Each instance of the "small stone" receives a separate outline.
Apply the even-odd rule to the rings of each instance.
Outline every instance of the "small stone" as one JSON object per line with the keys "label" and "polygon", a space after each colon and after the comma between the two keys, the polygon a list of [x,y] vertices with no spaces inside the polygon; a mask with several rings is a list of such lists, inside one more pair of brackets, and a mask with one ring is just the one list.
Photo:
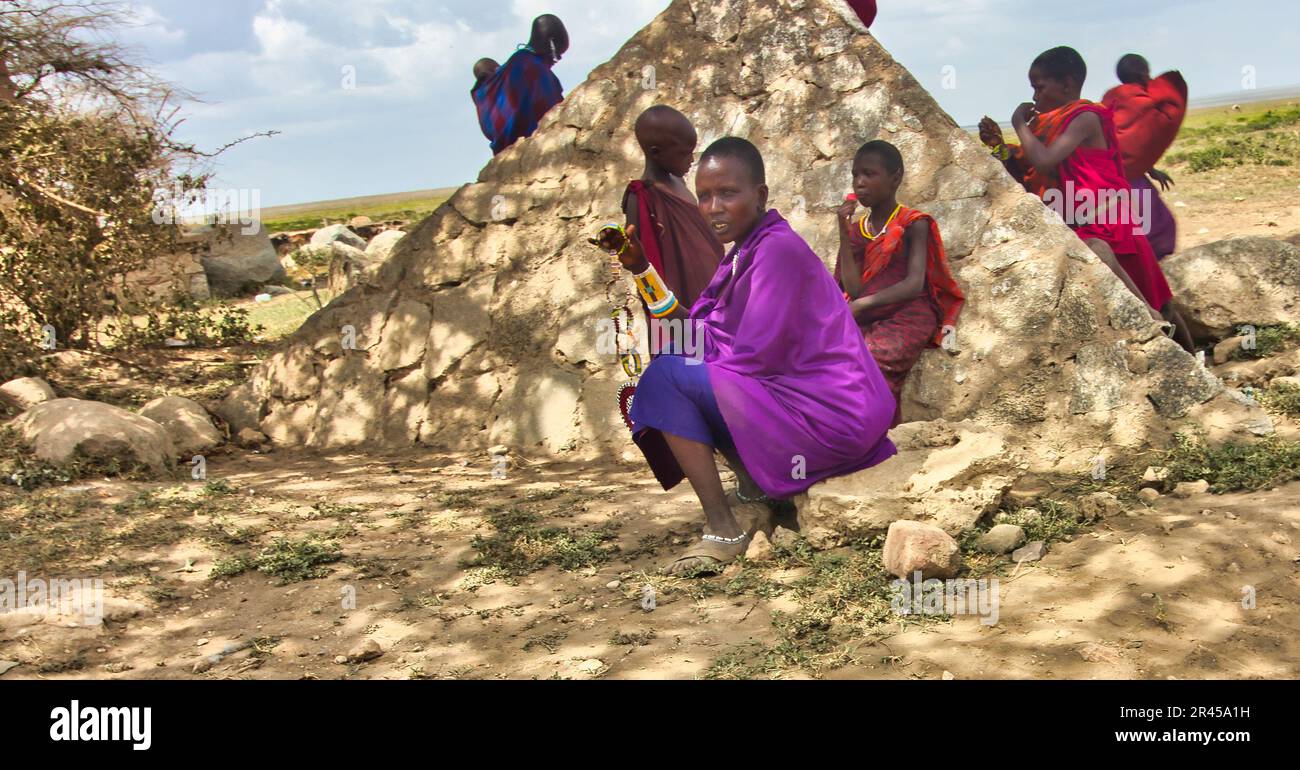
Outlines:
{"label": "small stone", "polygon": [[243,428],[236,434],[235,441],[240,448],[251,450],[258,449],[265,445],[269,440],[264,434],[251,428]]}
{"label": "small stone", "polygon": [[1034,541],[1013,552],[1012,557],[1014,561],[1018,563],[1035,562],[1042,559],[1048,550],[1044,541]]}
{"label": "small stone", "polygon": [[1241,572],[1241,568],[1239,564],[1234,561],[1227,566],[1226,570],[1230,573],[1236,574]]}
{"label": "small stone", "polygon": [[1121,514],[1125,511],[1123,506],[1113,494],[1106,492],[1097,492],[1085,496],[1079,500],[1079,511],[1085,521],[1093,521]]}
{"label": "small stone", "polygon": [[1288,545],[1292,542],[1288,536],[1281,532],[1273,532],[1270,537],[1272,541],[1281,545]]}
{"label": "small stone", "polygon": [[489,448],[488,452],[490,456],[504,456],[509,454],[509,447],[502,445],[497,445]]}
{"label": "small stone", "polygon": [[1012,524],[998,524],[977,540],[976,549],[984,553],[1000,555],[1008,553],[1024,544],[1026,537],[1023,529],[1019,526]]}
{"label": "small stone", "polygon": [[1162,467],[1150,466],[1146,468],[1141,485],[1143,487],[1161,487],[1168,476],[1168,469]]}
{"label": "small stone", "polygon": [[956,679],[955,675],[950,672],[945,670],[942,675],[942,679],[945,681],[952,681]]}
{"label": "small stone", "polygon": [[348,654],[345,662],[358,663],[366,662],[377,658],[385,654],[379,643],[372,639],[367,639],[352,649]]}
{"label": "small stone", "polygon": [[318,641],[322,638],[318,635],[315,635],[311,637],[312,642],[313,641]]}
{"label": "small stone", "polygon": [[581,607],[586,610],[590,610],[594,609],[595,605],[594,601],[590,599],[583,600]]}
{"label": "small stone", "polygon": [[1091,663],[1116,663],[1120,660],[1118,653],[1113,650],[1100,644],[1092,643],[1088,643],[1083,645],[1076,650],[1080,656],[1084,660]]}
{"label": "small stone", "polygon": [[606,665],[599,659],[589,659],[579,664],[578,669],[580,671],[591,674],[595,674],[602,670]]}
{"label": "small stone", "polygon": [[621,587],[621,581],[617,580],[613,580],[606,584],[606,588],[613,590],[617,589]]}
{"label": "small stone", "polygon": [[1232,360],[1237,353],[1243,349],[1242,344],[1247,338],[1242,337],[1231,337],[1220,342],[1215,345],[1213,351],[1213,361],[1216,366],[1225,364]]}
{"label": "small stone", "polygon": [[926,579],[931,578],[947,579],[955,577],[962,567],[962,559],[959,546],[945,531],[933,525],[915,521],[901,520],[892,523],[889,527],[882,553],[882,562],[886,571],[901,579],[908,579],[919,570]]}
{"label": "small stone", "polygon": [[814,527],[805,532],[805,539],[814,550],[821,551],[831,550],[845,545],[847,540],[842,534],[823,527]]}
{"label": "small stone", "polygon": [[1240,517],[1234,513],[1230,511],[1224,513],[1226,519],[1232,520],[1236,520]]}
{"label": "small stone", "polygon": [[1161,495],[1158,490],[1151,488],[1146,488],[1139,491],[1138,495],[1139,499],[1148,504],[1153,503],[1161,497]]}
{"label": "small stone", "polygon": [[334,658],[334,663],[340,665],[345,665],[348,661],[348,657],[340,655]]}
{"label": "small stone", "polygon": [[1172,496],[1179,499],[1187,499],[1199,494],[1203,494],[1209,491],[1210,485],[1205,479],[1192,482],[1183,482],[1176,485],[1172,493]]}
{"label": "small stone", "polygon": [[1141,594],[1141,598],[1149,600],[1154,598],[1155,594],[1148,592]]}
{"label": "small stone", "polygon": [[771,538],[771,543],[775,546],[786,548],[793,548],[798,541],[799,535],[793,531],[786,528],[778,526],[775,529]]}
{"label": "small stone", "polygon": [[753,538],[746,551],[746,559],[752,562],[759,563],[772,560],[774,556],[770,540],[764,532],[759,531],[754,534]]}
{"label": "small stone", "polygon": [[2,676],[9,671],[18,666],[21,665],[20,662],[14,661],[0,660],[0,676]]}
{"label": "small stone", "polygon": [[210,640],[205,638],[197,641],[195,646],[200,647],[206,645]]}

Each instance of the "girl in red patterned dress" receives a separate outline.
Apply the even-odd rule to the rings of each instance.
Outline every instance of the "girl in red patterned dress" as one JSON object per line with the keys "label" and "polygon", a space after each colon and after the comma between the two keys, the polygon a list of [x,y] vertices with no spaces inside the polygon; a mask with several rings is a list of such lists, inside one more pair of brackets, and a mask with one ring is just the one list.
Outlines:
{"label": "girl in red patterned dress", "polygon": [[[942,345],[945,335],[952,332],[965,298],[951,274],[937,224],[931,216],[899,204],[896,197],[904,176],[904,162],[897,148],[885,141],[871,141],[858,150],[852,167],[854,194],[839,210],[840,244],[836,275],[871,353],[899,403],[904,381],[926,347]],[[852,218],[859,204],[870,211],[856,223]],[[901,423],[901,406],[897,407],[893,425]]]}

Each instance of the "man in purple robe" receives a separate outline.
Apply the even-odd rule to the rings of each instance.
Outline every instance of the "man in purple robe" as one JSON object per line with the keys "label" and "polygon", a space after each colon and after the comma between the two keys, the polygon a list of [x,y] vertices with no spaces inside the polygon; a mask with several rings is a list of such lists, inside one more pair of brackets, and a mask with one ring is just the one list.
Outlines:
{"label": "man in purple robe", "polygon": [[[744,553],[757,530],[770,528],[771,504],[799,494],[821,480],[870,468],[897,453],[887,434],[896,408],[891,391],[869,352],[836,283],[817,256],[777,211],[767,209],[768,191],[761,154],[749,141],[729,136],[714,143],[703,154],[696,180],[699,208],[720,243],[736,243],[688,314],[681,306],[657,318],[693,324],[699,356],[661,356],[651,363],[639,383],[630,415],[635,439],[665,490],[689,479],[707,518],[703,539],[665,568],[670,575],[715,572]],[[618,259],[638,277],[651,270],[631,227],[628,247]],[[714,458],[720,450],[740,482],[733,496],[725,494]],[[658,307],[672,307],[671,299],[658,302]]]}

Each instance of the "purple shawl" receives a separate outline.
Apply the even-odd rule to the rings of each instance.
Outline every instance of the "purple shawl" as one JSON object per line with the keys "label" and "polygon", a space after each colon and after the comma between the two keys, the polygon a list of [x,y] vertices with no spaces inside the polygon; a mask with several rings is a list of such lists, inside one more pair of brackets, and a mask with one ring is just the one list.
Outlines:
{"label": "purple shawl", "polygon": [[691,311],[716,400],[742,460],[756,483],[770,496],[782,500],[803,492],[819,481],[868,469],[898,452],[887,436],[897,406],[888,385],[872,358],[839,288],[817,255],[776,210],[769,210],[746,240],[729,253]]}

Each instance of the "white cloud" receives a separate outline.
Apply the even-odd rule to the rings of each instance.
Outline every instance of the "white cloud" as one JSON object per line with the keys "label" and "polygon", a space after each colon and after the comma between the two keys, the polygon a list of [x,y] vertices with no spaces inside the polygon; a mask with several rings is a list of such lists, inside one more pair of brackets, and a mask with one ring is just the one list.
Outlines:
{"label": "white cloud", "polygon": [[168,20],[150,5],[138,4],[126,5],[127,27],[119,32],[123,42],[148,46],[167,47],[180,45],[186,40],[185,30],[169,26]]}

